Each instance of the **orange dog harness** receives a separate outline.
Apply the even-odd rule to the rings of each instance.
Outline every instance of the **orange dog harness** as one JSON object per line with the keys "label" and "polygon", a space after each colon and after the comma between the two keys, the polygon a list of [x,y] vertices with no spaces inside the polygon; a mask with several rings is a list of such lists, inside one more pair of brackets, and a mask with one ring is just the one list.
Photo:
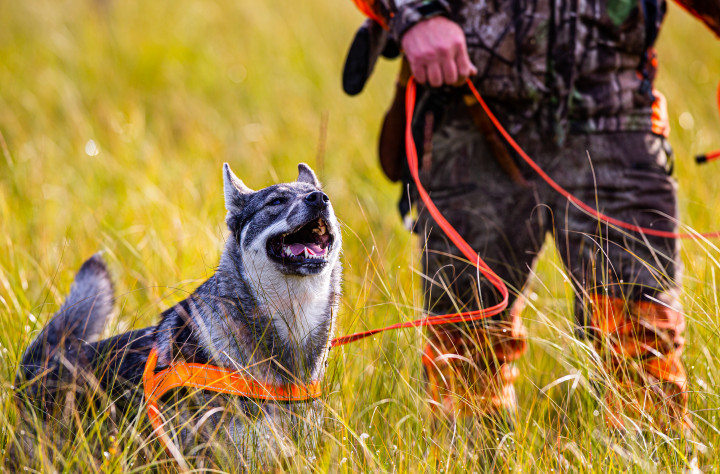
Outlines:
{"label": "orange dog harness", "polygon": [[182,361],[171,363],[168,368],[155,373],[158,356],[157,350],[153,348],[147,360],[143,375],[143,384],[147,413],[155,432],[168,450],[173,454],[174,448],[163,427],[163,421],[158,406],[159,399],[171,389],[181,387],[190,387],[254,399],[290,402],[300,402],[319,398],[322,393],[320,382],[315,380],[306,385],[289,384],[280,386],[261,383],[238,372],[207,364],[187,363]]}

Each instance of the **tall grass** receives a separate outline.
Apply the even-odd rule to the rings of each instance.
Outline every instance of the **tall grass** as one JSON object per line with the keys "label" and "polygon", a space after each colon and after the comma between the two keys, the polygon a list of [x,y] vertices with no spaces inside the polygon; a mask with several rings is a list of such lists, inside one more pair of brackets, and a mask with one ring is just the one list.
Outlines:
{"label": "tall grass", "polygon": [[[0,114],[0,278],[0,440],[5,449],[20,439],[10,392],[18,360],[30,338],[62,302],[76,268],[90,254],[103,249],[117,283],[119,313],[106,334],[153,324],[162,310],[182,298],[213,272],[226,234],[221,184],[221,163],[227,160],[250,187],[294,179],[297,162],[306,161],[318,171],[344,225],[345,281],[339,327],[340,334],[419,316],[422,301],[417,242],[400,224],[394,203],[400,191],[382,177],[374,157],[379,119],[389,102],[397,63],[382,63],[361,98],[346,98],[340,90],[340,73],[346,48],[361,18],[350,2],[285,2],[200,1],[150,2],[99,0],[0,2]],[[683,441],[660,436],[619,445],[606,436],[589,380],[595,360],[586,342],[573,337],[571,288],[556,255],[548,249],[529,285],[530,304],[523,315],[531,335],[529,352],[520,363],[520,424],[501,452],[481,428],[432,421],[420,364],[422,331],[407,329],[334,350],[325,391],[329,416],[318,452],[300,454],[286,466],[290,470],[343,471],[618,471],[677,470],[687,465]],[[720,127],[714,99],[716,81],[720,78],[720,44],[699,24],[673,4],[658,46],[661,66],[658,86],[669,99],[683,222],[698,230],[716,228],[720,191],[716,164],[696,167],[692,155],[720,147]],[[713,470],[720,438],[716,416],[720,401],[720,374],[717,277],[720,273],[720,253],[715,242],[684,242],[684,302],[689,324],[686,357],[692,392],[691,409],[711,451],[705,461]],[[108,413],[89,413],[83,429],[58,452],[67,471],[173,469],[159,446],[137,429],[145,422],[141,415],[118,424]],[[51,461],[42,456],[25,460],[33,470],[52,470]]]}

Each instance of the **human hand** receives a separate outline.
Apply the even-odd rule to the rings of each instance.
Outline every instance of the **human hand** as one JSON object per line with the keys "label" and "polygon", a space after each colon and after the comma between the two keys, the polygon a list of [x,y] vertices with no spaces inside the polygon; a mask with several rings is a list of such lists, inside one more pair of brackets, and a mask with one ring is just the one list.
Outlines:
{"label": "human hand", "polygon": [[459,85],[465,82],[468,77],[477,73],[468,56],[466,41],[464,33],[458,24],[442,16],[438,16],[421,21],[409,29],[402,37],[402,47],[416,81],[421,84],[428,82],[432,87],[439,87],[445,84],[450,85]]}

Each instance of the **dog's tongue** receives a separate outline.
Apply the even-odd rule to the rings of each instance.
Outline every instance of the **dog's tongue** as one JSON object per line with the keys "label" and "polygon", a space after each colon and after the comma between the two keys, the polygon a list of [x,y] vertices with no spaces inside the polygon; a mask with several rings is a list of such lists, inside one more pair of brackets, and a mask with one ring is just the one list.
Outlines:
{"label": "dog's tongue", "polygon": [[303,253],[306,248],[311,255],[325,255],[326,249],[321,248],[320,246],[314,243],[303,244],[301,243],[294,243],[289,245],[289,248],[295,256],[299,256]]}

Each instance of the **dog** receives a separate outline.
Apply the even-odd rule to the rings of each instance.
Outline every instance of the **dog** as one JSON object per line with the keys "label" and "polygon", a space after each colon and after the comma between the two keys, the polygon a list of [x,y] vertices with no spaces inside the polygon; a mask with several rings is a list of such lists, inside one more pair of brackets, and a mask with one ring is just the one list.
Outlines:
{"label": "dog", "polygon": [[[151,350],[157,351],[157,372],[179,361],[210,365],[241,372],[246,376],[267,385],[305,384],[323,378],[334,332],[341,287],[341,232],[331,203],[310,167],[301,163],[297,180],[253,191],[237,177],[226,162],[223,167],[226,224],[230,232],[216,272],[185,299],[162,313],[159,324],[97,341],[114,310],[113,282],[100,255],[93,256],[79,269],[66,301],[25,350],[15,382],[25,404],[41,408],[45,416],[87,403],[91,393],[104,393],[117,403],[142,407],[142,374]],[[268,465],[293,454],[299,441],[314,445],[322,412],[320,400],[284,403],[182,388],[162,399],[162,411],[170,438],[187,457],[202,463],[220,459],[249,470]]]}

